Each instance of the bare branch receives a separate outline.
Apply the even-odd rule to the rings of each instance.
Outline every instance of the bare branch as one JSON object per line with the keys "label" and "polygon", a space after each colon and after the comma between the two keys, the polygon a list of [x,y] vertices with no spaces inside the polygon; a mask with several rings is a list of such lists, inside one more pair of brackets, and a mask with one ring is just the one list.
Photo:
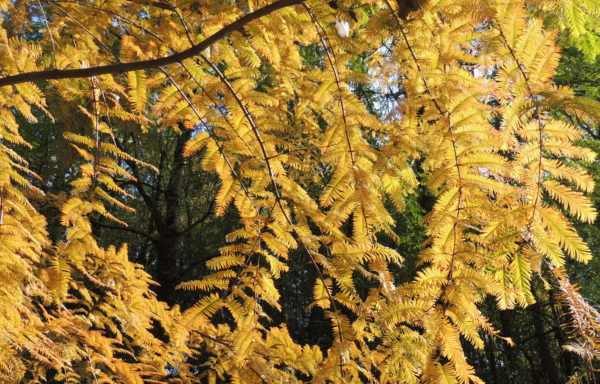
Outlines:
{"label": "bare branch", "polygon": [[87,68],[58,70],[58,69],[29,72],[6,76],[0,79],[0,87],[10,85],[28,82],[74,78],[79,78],[126,72],[138,70],[144,70],[162,67],[179,62],[197,55],[210,46],[232,32],[240,30],[247,24],[254,20],[278,10],[286,7],[303,3],[306,0],[279,0],[246,15],[224,27],[198,44],[184,51],[168,56],[160,58],[127,63],[106,65]]}
{"label": "bare branch", "polygon": [[144,237],[152,242],[155,242],[156,240],[154,237],[147,233],[143,231],[123,226],[118,226],[105,223],[97,221],[98,220],[91,220],[92,224],[103,228],[115,230],[119,230],[128,232],[139,235]]}

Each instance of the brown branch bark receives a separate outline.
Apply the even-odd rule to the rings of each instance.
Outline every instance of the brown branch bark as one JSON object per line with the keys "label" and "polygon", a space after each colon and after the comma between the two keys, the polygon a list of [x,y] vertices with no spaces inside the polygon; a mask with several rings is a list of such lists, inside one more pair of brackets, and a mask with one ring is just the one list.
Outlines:
{"label": "brown branch bark", "polygon": [[170,4],[160,1],[140,0],[127,0],[129,1],[136,4],[141,5],[145,5],[159,8],[167,10],[172,11],[174,7]]}
{"label": "brown branch bark", "polygon": [[279,0],[275,2],[243,16],[234,22],[224,27],[198,44],[184,51],[168,56],[160,58],[127,63],[123,63],[99,66],[87,68],[58,70],[58,69],[28,72],[7,76],[0,78],[0,87],[19,83],[72,78],[80,78],[142,70],[157,68],[176,63],[195,56],[230,33],[239,30],[252,21],[278,10],[286,7],[303,3],[306,0]]}

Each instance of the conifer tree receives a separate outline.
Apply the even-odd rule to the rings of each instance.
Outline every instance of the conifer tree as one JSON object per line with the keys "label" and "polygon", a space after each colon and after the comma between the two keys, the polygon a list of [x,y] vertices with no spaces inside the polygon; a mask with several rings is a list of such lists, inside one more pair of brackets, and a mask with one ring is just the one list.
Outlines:
{"label": "conifer tree", "polygon": [[[301,0],[180,2],[175,0],[23,1],[0,0],[2,15],[0,66],[0,307],[0,379],[7,382],[190,383],[197,382],[268,383],[283,382],[344,383],[482,383],[465,354],[464,344],[481,350],[490,339],[513,342],[493,327],[482,311],[483,300],[492,296],[501,310],[535,304],[532,278],[549,276],[569,311],[572,339],[567,347],[590,359],[598,358],[600,328],[597,312],[583,298],[564,271],[566,258],[588,263],[592,253],[573,227],[573,221],[594,222],[597,212],[586,196],[595,184],[580,163],[594,161],[594,151],[576,145],[583,133],[558,113],[576,116],[581,123],[599,121],[600,104],[551,83],[561,54],[555,42],[559,32],[540,19],[573,15],[554,25],[574,37],[593,36],[596,25],[588,16],[599,13],[597,0],[588,0],[580,6],[557,0],[305,1]],[[187,158],[197,158],[199,170],[219,178],[212,210],[218,218],[233,210],[238,220],[217,254],[205,262],[208,273],[176,286],[195,293],[196,303],[184,309],[164,303],[177,284],[163,274],[176,267],[167,242],[161,245],[155,268],[162,286],[154,293],[150,275],[129,259],[126,244],[100,245],[94,221],[128,226],[119,213],[130,211],[137,193],[127,185],[143,183],[162,166],[129,152],[120,138],[129,131],[141,136],[168,131],[178,136],[173,161],[182,167]],[[53,120],[75,157],[68,188],[47,193],[36,186],[38,176],[20,153],[29,146],[21,127],[41,119]],[[310,268],[312,296],[308,309],[319,308],[329,325],[329,344],[300,344],[292,338],[285,321],[274,321],[273,313],[283,313],[280,282],[295,264]],[[417,188],[425,188],[436,200],[425,219],[427,239],[419,256],[419,268],[408,281],[399,281],[393,271],[403,268],[404,256],[382,239],[398,241],[394,213],[403,211]],[[374,83],[380,91],[402,89],[386,116],[374,116],[353,88],[358,83]],[[176,212],[182,175],[173,171],[165,195],[170,204],[157,231],[169,238],[181,232]],[[313,47],[323,56],[312,64],[302,52]],[[48,235],[47,215],[61,224],[57,234]],[[358,59],[366,65],[364,72],[353,70]],[[414,174],[417,161],[423,175]]]}

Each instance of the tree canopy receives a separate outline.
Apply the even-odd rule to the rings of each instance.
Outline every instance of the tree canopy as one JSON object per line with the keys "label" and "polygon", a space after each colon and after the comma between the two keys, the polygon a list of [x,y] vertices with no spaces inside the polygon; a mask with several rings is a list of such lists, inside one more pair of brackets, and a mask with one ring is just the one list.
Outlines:
{"label": "tree canopy", "polygon": [[[500,311],[535,304],[541,290],[558,295],[568,332],[564,347],[592,365],[600,356],[600,314],[582,297],[566,270],[568,259],[587,264],[593,255],[574,223],[594,223],[597,212],[587,195],[594,191],[593,171],[600,107],[596,94],[572,90],[568,70],[556,71],[562,54],[557,44],[582,50],[578,61],[591,64],[599,53],[600,7],[598,0],[331,0],[209,0],[198,2],[167,0],[0,0],[2,15],[0,69],[0,381],[10,383],[218,383],[482,383],[465,351],[481,349],[498,341],[512,345],[511,335],[496,329],[484,311],[490,302]],[[308,313],[326,324],[308,337],[300,337],[295,329]]]}

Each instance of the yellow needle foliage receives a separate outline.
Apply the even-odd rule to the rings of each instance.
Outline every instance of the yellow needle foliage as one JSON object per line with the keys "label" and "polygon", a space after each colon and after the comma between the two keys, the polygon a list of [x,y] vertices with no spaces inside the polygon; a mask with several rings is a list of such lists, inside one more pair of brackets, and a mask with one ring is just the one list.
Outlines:
{"label": "yellow needle foliage", "polygon": [[[477,307],[490,294],[502,309],[532,304],[531,279],[545,268],[553,272],[580,329],[587,329],[570,348],[582,354],[598,354],[598,320],[561,269],[567,256],[586,263],[592,255],[569,222],[571,218],[592,223],[597,215],[584,193],[594,190],[592,179],[570,160],[593,160],[593,153],[574,144],[582,135],[576,127],[556,118],[559,109],[589,122],[600,117],[600,106],[550,82],[561,54],[555,44],[556,33],[525,11],[530,6],[561,10],[564,0],[435,0],[413,3],[392,0],[280,1],[80,0],[0,1],[4,19],[0,39],[0,381],[9,383],[54,381],[76,383],[208,382],[257,383],[480,383],[462,350],[461,339],[483,349],[483,334],[500,337]],[[120,222],[109,210],[115,206],[125,209],[131,196],[114,180],[135,179],[124,160],[153,169],[120,149],[113,137],[117,129],[182,129],[194,130],[185,155],[202,154],[201,168],[217,174],[221,182],[215,205],[217,216],[233,205],[241,219],[218,256],[206,262],[211,274],[178,287],[201,292],[199,302],[182,312],[155,299],[149,275],[128,260],[126,246],[99,247],[89,217],[96,214]],[[264,309],[281,310],[276,282],[289,267],[287,261],[291,249],[304,256],[316,271],[313,306],[322,307],[331,323],[333,342],[329,349],[294,343],[284,324],[273,326]],[[34,175],[18,152],[29,144],[20,136],[18,121],[34,122],[40,114],[64,119],[64,135],[81,158],[78,177],[61,195],[45,195],[29,183]],[[421,161],[427,187],[438,199],[427,217],[428,240],[421,255],[421,267],[411,283],[397,284],[389,266],[402,265],[403,256],[377,241],[383,235],[394,238],[393,210],[403,210],[404,200],[419,185],[411,164]],[[375,118],[351,89],[356,81],[374,82],[382,89],[400,86],[404,93],[384,120]],[[47,233],[40,205],[58,208],[63,232],[58,241]],[[323,55],[315,66],[302,58],[302,48],[313,46]],[[354,72],[350,64],[360,56],[369,64],[367,74]],[[372,286],[365,298],[355,285],[358,274]],[[233,321],[223,324],[214,314],[226,310]],[[209,357],[200,366],[191,364],[197,352]]]}

